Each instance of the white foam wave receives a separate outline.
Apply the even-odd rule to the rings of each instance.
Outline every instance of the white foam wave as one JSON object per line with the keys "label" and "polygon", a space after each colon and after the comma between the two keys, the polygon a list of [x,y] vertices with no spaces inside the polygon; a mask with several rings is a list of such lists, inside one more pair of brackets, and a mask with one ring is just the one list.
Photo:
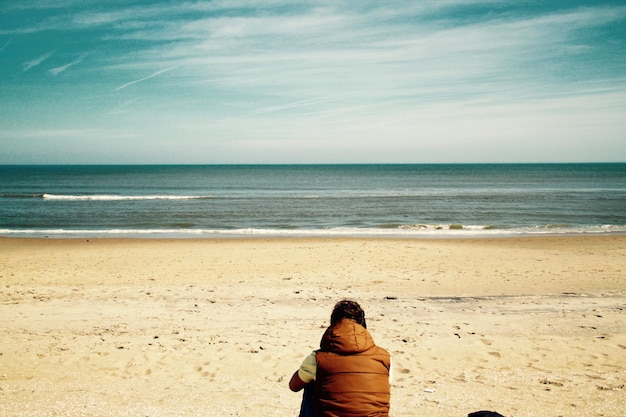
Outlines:
{"label": "white foam wave", "polygon": [[0,229],[0,235],[7,236],[48,237],[167,237],[175,238],[228,237],[371,237],[392,238],[396,237],[417,238],[461,238],[484,237],[499,237],[545,235],[617,234],[626,234],[626,226],[607,225],[576,228],[571,227],[563,228],[529,227],[510,229],[495,229],[482,226],[455,228],[447,228],[436,225],[424,225],[428,227],[390,229],[341,227],[322,229],[276,229],[264,228],[218,229],[96,229],[92,230],[52,229]]}
{"label": "white foam wave", "polygon": [[82,201],[112,201],[135,200],[180,200],[203,199],[211,198],[211,196],[194,196],[172,195],[105,195],[107,194],[99,195],[67,195],[43,194],[41,198],[48,200]]}

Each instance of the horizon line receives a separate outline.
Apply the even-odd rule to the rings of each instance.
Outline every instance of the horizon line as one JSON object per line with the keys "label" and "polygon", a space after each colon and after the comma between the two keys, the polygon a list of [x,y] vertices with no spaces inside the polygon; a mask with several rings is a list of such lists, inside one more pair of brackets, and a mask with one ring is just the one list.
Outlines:
{"label": "horizon line", "polygon": [[355,166],[374,165],[573,165],[577,164],[581,165],[600,164],[626,164],[626,161],[578,161],[544,162],[526,162],[522,161],[520,162],[321,162],[267,163],[262,162],[256,163],[249,162],[243,163],[0,163],[0,166],[6,167],[13,166],[37,166],[41,167],[48,166],[344,166],[351,165]]}

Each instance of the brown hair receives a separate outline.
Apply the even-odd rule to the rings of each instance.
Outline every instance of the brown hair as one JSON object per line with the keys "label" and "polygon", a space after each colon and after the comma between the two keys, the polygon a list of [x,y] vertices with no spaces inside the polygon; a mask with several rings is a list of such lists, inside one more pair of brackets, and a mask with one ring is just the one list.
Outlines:
{"label": "brown hair", "polygon": [[350,300],[343,300],[336,303],[331,314],[331,326],[343,319],[350,319],[355,321],[362,326],[366,328],[365,314],[363,310],[357,302]]}

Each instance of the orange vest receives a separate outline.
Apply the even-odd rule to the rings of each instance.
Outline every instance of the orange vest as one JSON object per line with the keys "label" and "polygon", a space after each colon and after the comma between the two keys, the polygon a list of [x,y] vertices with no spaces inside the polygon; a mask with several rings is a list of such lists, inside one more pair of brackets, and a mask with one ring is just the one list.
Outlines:
{"label": "orange vest", "polygon": [[320,349],[316,354],[317,370],[315,382],[316,404],[316,416],[324,417],[388,416],[390,405],[390,389],[389,380],[390,356],[387,351],[377,346],[366,329],[352,320],[344,319],[327,329],[322,338]]}

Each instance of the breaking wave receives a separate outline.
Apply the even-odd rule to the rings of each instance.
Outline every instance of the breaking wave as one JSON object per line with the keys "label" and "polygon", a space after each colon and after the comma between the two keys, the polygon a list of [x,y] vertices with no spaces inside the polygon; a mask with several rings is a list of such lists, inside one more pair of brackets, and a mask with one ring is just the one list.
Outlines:
{"label": "breaking wave", "polygon": [[451,225],[399,225],[393,228],[386,227],[368,228],[341,227],[317,229],[277,228],[208,229],[202,228],[187,228],[183,226],[179,228],[129,229],[116,228],[100,229],[0,229],[0,235],[7,236],[48,237],[114,237],[183,238],[256,237],[355,237],[408,238],[458,238],[501,237],[544,235],[577,235],[622,234],[626,233],[626,226],[607,225],[599,226],[573,227],[548,225],[505,229],[488,226],[466,226],[453,224]]}
{"label": "breaking wave", "polygon": [[206,199],[214,198],[211,196],[197,196],[175,195],[109,195],[105,194],[99,195],[60,195],[44,193],[40,195],[42,199],[49,200],[80,201],[114,201],[137,200],[183,200]]}

